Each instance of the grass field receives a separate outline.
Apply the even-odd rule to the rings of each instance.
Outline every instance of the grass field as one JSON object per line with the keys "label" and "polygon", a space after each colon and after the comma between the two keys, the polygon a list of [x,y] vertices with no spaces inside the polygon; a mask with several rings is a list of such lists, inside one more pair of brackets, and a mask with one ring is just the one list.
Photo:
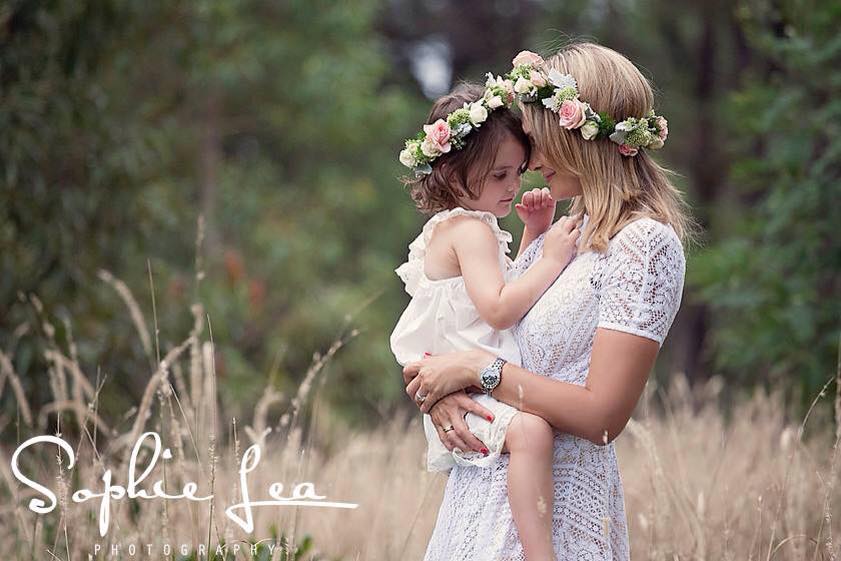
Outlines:
{"label": "grass field", "polygon": [[[316,357],[295,396],[283,397],[270,387],[255,399],[252,419],[232,419],[219,410],[213,351],[202,307],[194,306],[195,327],[186,339],[161,357],[140,402],[120,419],[100,418],[97,377],[84,374],[72,344],[63,346],[53,341],[44,349],[54,401],[39,411],[31,411],[10,355],[0,353],[0,391],[14,394],[17,411],[0,417],[4,434],[20,434],[16,442],[4,441],[0,461],[0,536],[4,559],[192,559],[225,543],[224,559],[332,559],[378,561],[421,559],[436,516],[446,476],[423,471],[424,444],[419,416],[399,419],[373,432],[351,432],[318,397],[325,366],[356,333],[352,332]],[[805,418],[792,418],[779,394],[756,393],[723,410],[721,404],[727,381],[715,377],[692,391],[683,377],[674,375],[667,390],[650,383],[632,420],[616,443],[625,491],[632,555],[637,560],[813,560],[838,558],[839,514],[837,424],[826,401],[836,396],[821,394]],[[114,485],[127,485],[127,468],[135,441],[145,430],[158,432],[173,458],[159,461],[140,487],[149,488],[160,479],[166,492],[176,495],[188,481],[197,483],[196,495],[214,495],[208,501],[111,499],[110,523],[105,537],[100,537],[101,501],[74,502],[70,495],[83,487],[101,493],[105,469],[111,469]],[[287,497],[296,483],[313,482],[317,493],[333,501],[359,503],[359,508],[255,507],[253,534],[244,533],[223,511],[243,499],[238,470],[246,448],[261,443],[262,462],[247,478],[252,501],[265,498],[272,482],[284,482]],[[21,471],[56,492],[58,504],[53,512],[37,516],[26,506],[37,493],[17,481],[9,466],[16,445],[32,435],[58,433],[71,444],[78,462],[71,471],[58,446],[42,444],[21,454]],[[154,353],[155,343],[131,295],[119,281],[101,273],[123,296],[145,347]],[[137,472],[150,460],[152,447],[141,448]],[[45,334],[52,328],[40,309]],[[265,540],[256,550],[250,544]]]}

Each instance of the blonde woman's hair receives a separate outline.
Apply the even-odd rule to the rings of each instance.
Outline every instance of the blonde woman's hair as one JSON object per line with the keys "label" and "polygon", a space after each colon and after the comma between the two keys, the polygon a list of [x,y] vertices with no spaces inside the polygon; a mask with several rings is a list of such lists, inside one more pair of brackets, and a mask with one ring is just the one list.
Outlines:
{"label": "blonde woman's hair", "polygon": [[[638,218],[649,217],[672,226],[680,239],[686,244],[693,236],[694,227],[681,194],[669,179],[671,172],[655,162],[644,148],[634,157],[621,156],[618,145],[606,139],[585,141],[578,130],[566,130],[560,126],[557,115],[537,103],[522,103],[524,118],[530,124],[535,144],[549,164],[555,169],[576,176],[581,183],[582,195],[574,198],[571,212],[585,211],[590,219],[583,235],[583,247],[602,252],[606,251],[609,239],[628,223]],[[543,70],[555,69],[576,79],[581,100],[590,104],[594,111],[607,113],[618,122],[629,117],[644,117],[653,107],[653,87],[630,60],[613,50],[593,43],[572,43],[546,59]]]}

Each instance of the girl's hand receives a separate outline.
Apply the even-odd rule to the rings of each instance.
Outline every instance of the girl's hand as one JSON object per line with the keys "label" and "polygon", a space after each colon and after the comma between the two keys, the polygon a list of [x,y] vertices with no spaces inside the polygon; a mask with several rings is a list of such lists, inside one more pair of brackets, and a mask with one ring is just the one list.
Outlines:
{"label": "girl's hand", "polygon": [[515,204],[515,211],[530,233],[534,236],[538,236],[547,230],[550,226],[554,218],[556,202],[551,196],[548,188],[535,188],[524,193],[520,203]]}
{"label": "girl's hand", "polygon": [[[430,409],[429,413],[436,428],[439,438],[446,448],[451,451],[456,447],[463,451],[473,450],[487,455],[488,450],[484,443],[471,433],[465,421],[465,415],[469,412],[479,415],[492,422],[493,417],[489,410],[479,404],[463,392],[455,392],[442,398]],[[444,431],[445,428],[453,427],[453,430]]]}
{"label": "girl's hand", "polygon": [[544,237],[543,258],[548,258],[556,260],[560,264],[562,268],[566,266],[576,253],[582,219],[582,213],[578,213],[574,215],[561,217],[549,230]]}
{"label": "girl's hand", "polygon": [[464,389],[473,386],[479,387],[479,379],[478,372],[493,361],[495,357],[486,351],[476,350],[469,351],[458,351],[436,356],[428,356],[422,360],[407,364],[402,371],[406,385],[406,392],[416,403],[423,413],[428,413],[438,400],[447,395]]}

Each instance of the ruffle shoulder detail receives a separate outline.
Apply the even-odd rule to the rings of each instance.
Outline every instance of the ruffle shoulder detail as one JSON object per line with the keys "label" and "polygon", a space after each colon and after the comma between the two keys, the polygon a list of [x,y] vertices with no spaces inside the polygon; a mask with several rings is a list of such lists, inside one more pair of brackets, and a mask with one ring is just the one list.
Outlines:
{"label": "ruffle shoulder detail", "polygon": [[508,254],[510,250],[509,245],[513,239],[510,233],[500,228],[497,218],[494,214],[484,211],[469,210],[459,207],[439,212],[430,218],[425,224],[422,231],[414,241],[409,244],[409,252],[407,261],[394,270],[404,283],[408,294],[413,295],[421,281],[425,278],[424,269],[424,261],[427,247],[432,237],[435,227],[440,223],[455,217],[468,216],[479,220],[487,224],[493,232],[498,242],[501,254]]}

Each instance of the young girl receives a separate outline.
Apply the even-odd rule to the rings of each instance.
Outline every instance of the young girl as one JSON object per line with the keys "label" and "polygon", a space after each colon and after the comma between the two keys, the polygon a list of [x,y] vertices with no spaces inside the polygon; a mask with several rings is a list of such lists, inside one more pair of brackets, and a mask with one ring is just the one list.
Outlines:
{"label": "young girl", "polygon": [[[490,78],[485,87],[465,84],[435,102],[420,136],[407,142],[399,161],[416,172],[414,177],[405,179],[420,210],[433,215],[409,247],[409,260],[396,270],[412,298],[390,337],[391,348],[401,366],[420,359],[425,355],[481,347],[491,352],[498,358],[476,377],[476,385],[486,392],[472,397],[494,414],[487,420],[471,413],[465,417],[469,430],[487,446],[481,453],[455,448],[450,453],[441,440],[453,437],[453,426],[435,427],[429,415],[424,415],[424,429],[428,441],[427,468],[431,471],[448,471],[454,464],[490,467],[501,453],[510,453],[508,475],[509,502],[528,561],[554,560],[551,537],[553,482],[553,430],[543,418],[520,411],[489,396],[499,379],[498,372],[506,361],[520,365],[519,350],[509,329],[521,319],[563,270],[575,253],[579,232],[576,218],[564,218],[549,229],[556,207],[547,190],[527,192],[516,208],[525,225],[522,247],[546,231],[543,258],[520,277],[515,279],[507,253],[511,235],[498,227],[497,218],[509,215],[528,157],[529,144],[518,118],[507,109],[514,97],[511,82]],[[415,395],[418,402],[426,396]]]}

